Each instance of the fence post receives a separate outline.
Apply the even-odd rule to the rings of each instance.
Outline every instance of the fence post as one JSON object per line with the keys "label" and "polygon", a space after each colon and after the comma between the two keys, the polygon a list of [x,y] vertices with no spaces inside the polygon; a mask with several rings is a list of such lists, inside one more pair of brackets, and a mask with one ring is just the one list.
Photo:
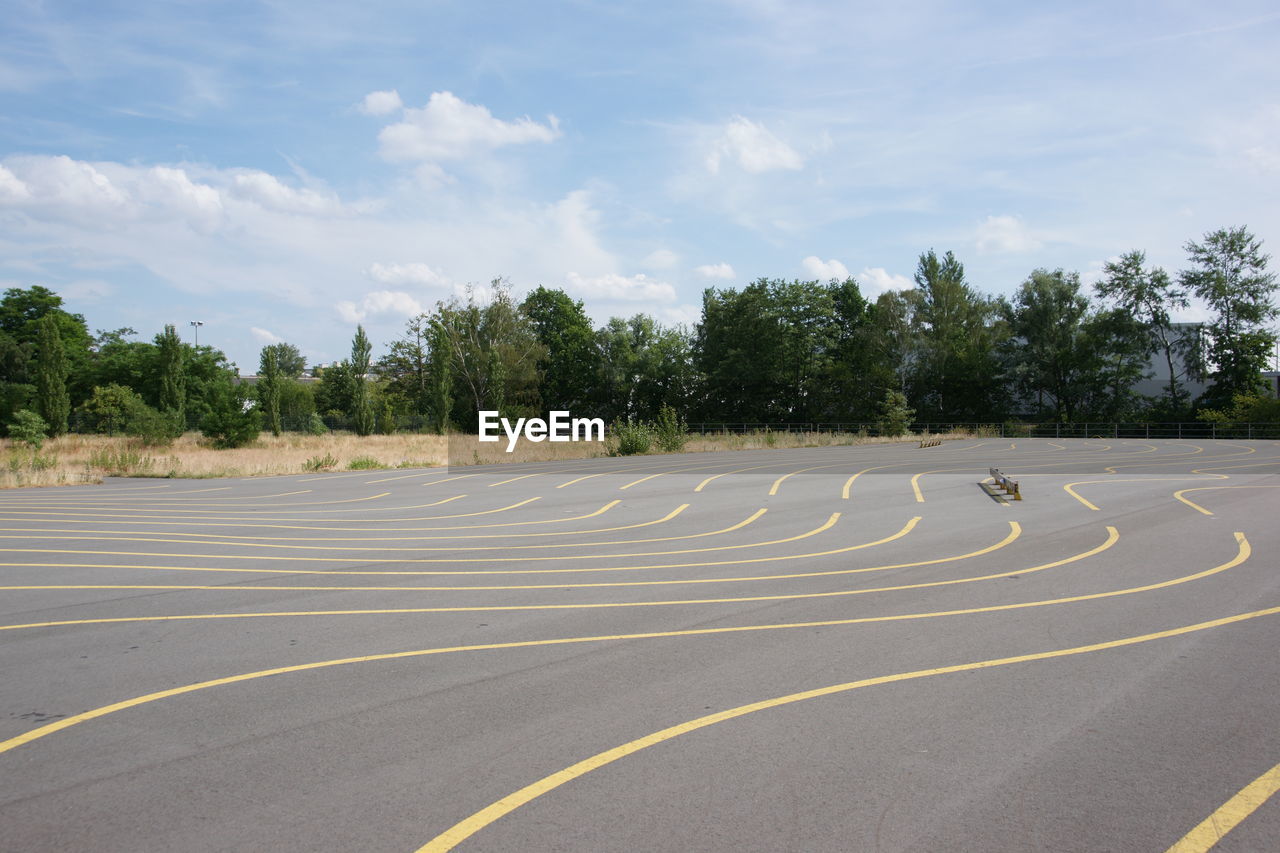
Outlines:
{"label": "fence post", "polygon": [[1211,425],[1212,432],[1211,433],[1211,437],[1214,441],[1217,438],[1216,433],[1216,422]]}

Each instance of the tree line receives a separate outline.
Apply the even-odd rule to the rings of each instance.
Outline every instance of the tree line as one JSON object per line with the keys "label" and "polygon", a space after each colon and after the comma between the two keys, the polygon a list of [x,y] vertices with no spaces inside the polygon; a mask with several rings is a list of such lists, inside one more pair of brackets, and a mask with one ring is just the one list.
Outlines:
{"label": "tree line", "polygon": [[[489,299],[470,291],[410,320],[377,360],[364,328],[357,327],[348,359],[313,371],[318,381],[302,381],[306,365],[296,346],[283,342],[262,348],[255,384],[240,384],[234,367],[217,348],[187,345],[169,325],[148,343],[129,327],[90,335],[83,317],[63,310],[61,297],[42,286],[6,291],[0,303],[0,426],[35,416],[50,436],[72,429],[167,437],[198,426],[217,443],[234,444],[260,429],[320,432],[337,425],[364,435],[376,432],[472,430],[479,408],[527,418],[557,409],[623,423],[656,420],[665,409],[694,422],[804,423],[868,423],[892,416],[926,422],[1190,420],[1279,416],[1259,391],[1275,342],[1276,282],[1260,240],[1243,227],[1219,229],[1185,245],[1188,266],[1175,274],[1150,265],[1139,249],[1106,264],[1092,299],[1075,271],[1034,269],[1010,298],[986,295],[971,283],[953,252],[920,254],[912,288],[867,298],[855,280],[821,282],[760,279],[743,287],[705,290],[700,321],[692,328],[663,325],[644,313],[594,326],[582,303],[560,290],[539,286],[518,302],[504,280],[493,281]],[[1211,318],[1192,334],[1184,334],[1170,318],[1194,297],[1208,308]],[[1156,362],[1167,376],[1159,395],[1143,396],[1135,390]],[[1190,387],[1207,383],[1205,393],[1193,397]]]}

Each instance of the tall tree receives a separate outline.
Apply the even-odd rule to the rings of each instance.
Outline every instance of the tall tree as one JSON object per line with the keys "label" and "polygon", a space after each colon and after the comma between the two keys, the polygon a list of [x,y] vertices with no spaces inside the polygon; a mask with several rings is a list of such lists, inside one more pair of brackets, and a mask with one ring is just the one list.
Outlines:
{"label": "tall tree", "polygon": [[378,360],[377,373],[387,381],[386,392],[398,401],[403,409],[414,415],[425,416],[431,408],[431,399],[429,375],[430,363],[429,339],[431,334],[432,322],[429,314],[420,314],[407,321],[404,335],[390,343],[387,354]]}
{"label": "tall tree", "polygon": [[87,396],[91,386],[88,365],[91,339],[82,315],[65,312],[61,296],[46,288],[35,286],[26,289],[12,288],[5,290],[0,302],[0,404],[6,407],[0,411],[0,423],[7,423],[14,410],[28,404],[35,394],[33,370],[41,319],[53,315],[68,366],[67,383],[72,405],[77,404]]}
{"label": "tall tree", "polygon": [[186,403],[184,359],[184,346],[173,325],[166,325],[163,332],[155,338],[158,351],[160,374],[160,383],[158,409],[173,421],[176,433],[185,430],[186,424],[185,401]]}
{"label": "tall tree", "polygon": [[258,378],[255,390],[258,404],[263,416],[263,426],[275,436],[281,435],[281,419],[280,412],[282,375],[275,345],[267,345],[261,350]]}
{"label": "tall tree", "polygon": [[431,406],[430,407],[434,431],[441,435],[446,434],[450,427],[450,418],[453,407],[453,388],[452,351],[449,335],[444,323],[438,320],[431,324],[430,346],[429,385]]}
{"label": "tall tree", "polygon": [[51,436],[57,436],[67,432],[70,409],[70,399],[67,388],[68,364],[56,318],[53,314],[46,314],[38,322],[39,334],[37,344],[36,383],[36,398],[38,413],[47,425]]}
{"label": "tall tree", "polygon": [[360,437],[372,434],[376,425],[367,376],[370,370],[372,347],[362,325],[358,325],[352,344],[351,357],[352,408],[351,413],[353,429]]}
{"label": "tall tree", "polygon": [[1163,409],[1171,414],[1181,413],[1187,407],[1187,394],[1179,382],[1189,373],[1184,365],[1196,355],[1189,350],[1186,339],[1174,332],[1169,311],[1188,307],[1187,292],[1175,283],[1165,270],[1159,267],[1145,268],[1145,253],[1134,249],[1104,266],[1105,277],[1096,286],[1096,291],[1144,326],[1150,337],[1150,351],[1162,355],[1168,371],[1168,385],[1164,396]]}
{"label": "tall tree", "polygon": [[1208,328],[1208,356],[1212,384],[1202,400],[1210,406],[1226,408],[1236,394],[1248,394],[1257,390],[1277,336],[1265,326],[1277,317],[1278,311],[1272,300],[1277,286],[1275,274],[1266,272],[1270,257],[1262,251],[1262,241],[1242,226],[1222,229],[1206,234],[1202,242],[1189,241],[1185,246],[1193,267],[1180,273],[1181,284],[1206,303],[1215,314]]}
{"label": "tall tree", "polygon": [[1088,308],[1088,301],[1081,291],[1078,273],[1037,269],[1021,286],[1012,304],[1005,306],[1006,317],[1014,337],[1012,342],[1014,378],[1026,404],[1034,401],[1038,408],[1051,410],[1057,421],[1072,421],[1082,412],[1089,372],[1090,355],[1082,327]]}
{"label": "tall tree", "polygon": [[545,349],[545,355],[537,361],[541,377],[539,388],[543,405],[549,410],[565,410],[573,412],[585,409],[595,392],[593,381],[600,368],[594,333],[581,301],[575,301],[563,291],[540,287],[530,292],[521,305],[521,310],[529,319],[534,335]]}

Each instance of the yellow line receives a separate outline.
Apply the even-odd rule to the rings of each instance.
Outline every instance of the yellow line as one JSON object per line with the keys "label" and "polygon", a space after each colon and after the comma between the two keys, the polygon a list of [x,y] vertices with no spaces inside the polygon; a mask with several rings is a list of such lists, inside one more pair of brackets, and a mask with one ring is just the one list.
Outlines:
{"label": "yellow line", "polygon": [[493,487],[502,485],[520,480],[543,475],[551,472],[537,472],[535,473],[527,474],[488,484],[490,488]]}
{"label": "yellow line", "polygon": [[860,476],[871,471],[894,467],[889,465],[884,466],[877,466],[864,469],[852,475],[844,484],[842,490],[842,499],[849,499],[850,495],[850,491],[853,484]]}
{"label": "yellow line", "polygon": [[932,473],[930,472],[921,472],[914,475],[911,479],[911,484],[914,494],[916,502],[921,503],[926,502],[919,486],[919,479],[926,473]]}
{"label": "yellow line", "polygon": [[[1109,549],[1119,537],[1113,528],[1109,528],[1109,538],[1102,544],[1079,554],[1035,567],[973,578],[871,589],[722,598],[621,602],[575,603],[568,604],[468,606],[402,609],[379,611],[325,611],[255,614],[201,614],[177,617],[137,617],[4,626],[9,629],[121,621],[163,621],[170,619],[244,618],[249,616],[326,615],[356,615],[360,614],[522,611],[606,609],[628,607],[653,607],[812,599],[855,596],[875,592],[894,591],[985,580],[1040,571],[1085,559]],[[957,610],[904,614],[843,620],[833,624],[858,624],[993,612],[1111,597],[1162,588],[1202,578],[1235,567],[1249,557],[1249,547],[1241,534],[1236,534],[1241,546],[1236,559],[1213,569],[1146,586],[1063,598]],[[955,561],[973,556],[956,557],[905,565],[921,565]],[[889,566],[845,572],[873,571],[900,567]]]}
{"label": "yellow line", "polygon": [[[429,547],[419,546],[401,548],[282,544],[259,540],[301,540],[319,542],[433,541],[467,539],[507,539],[517,536],[526,537],[575,536],[627,530],[658,525],[670,521],[688,508],[690,504],[682,504],[665,516],[654,520],[606,528],[535,533],[530,532],[431,536],[353,537],[283,537],[241,536],[203,533],[169,534],[193,538],[169,539],[143,535],[148,531],[53,530],[38,528],[0,528],[8,532],[0,534],[0,539],[27,539],[32,537],[9,534],[53,533],[74,535],[39,538],[51,541],[86,539],[115,542],[134,541],[197,544],[226,545],[249,548],[273,548],[351,552],[370,551],[503,550],[511,548],[587,547],[700,538],[735,531],[756,521],[766,511],[762,508],[744,521],[724,529],[680,536],[631,540],[543,545],[520,544],[478,547]],[[248,543],[227,540],[254,539]],[[121,553],[106,551],[93,553]],[[125,536],[120,533],[136,535]]]}
{"label": "yellow line", "polygon": [[[389,591],[443,591],[557,589],[754,581],[851,574],[962,561],[987,554],[1006,546],[1019,537],[1020,525],[1010,521],[1011,531],[1001,542],[964,555],[923,561],[866,568],[756,577],[719,579],[706,578],[665,581],[537,585],[450,587],[252,587],[256,590]],[[145,617],[123,617],[54,621],[0,626],[0,630],[125,622],[225,619],[264,617],[346,615],[381,615],[436,612],[430,608],[362,609],[360,610],[178,615]],[[1056,567],[1087,558],[1110,548],[1119,539],[1115,528],[1108,527],[1109,537],[1102,545],[1064,559],[1030,568],[970,578],[845,591],[828,595],[860,595],[881,592],[897,591],[980,581],[1030,573]],[[144,587],[151,588],[227,591],[226,586],[210,587],[187,586],[183,587]],[[723,603],[740,599],[723,599]],[[883,543],[869,543],[865,547]]]}
{"label": "yellow line", "polygon": [[688,471],[699,470],[711,467],[717,467],[734,463],[726,462],[719,462],[709,464],[676,468],[649,475],[628,483],[618,488],[623,491],[631,487],[668,474],[677,473],[683,473]]}
{"label": "yellow line", "polygon": [[797,474],[825,468],[837,467],[833,465],[824,465],[801,469],[783,475],[773,482],[768,493],[771,496],[776,495],[779,487],[784,481]]}
{"label": "yellow line", "polygon": [[764,468],[779,467],[783,465],[794,463],[773,463],[746,467],[728,471],[708,477],[699,483],[694,489],[695,492],[701,492],[703,488],[715,480],[730,475]]}
{"label": "yellow line", "polygon": [[1280,789],[1280,764],[1277,764],[1246,786],[1168,849],[1167,853],[1204,853],[1213,847],[1234,828],[1264,803]]}
{"label": "yellow line", "polygon": [[1280,488],[1280,485],[1242,485],[1238,486],[1223,486],[1201,487],[1190,488],[1177,491],[1173,494],[1174,498],[1206,515],[1212,516],[1214,513],[1182,496],[1185,492],[1206,490],[1235,489]]}
{"label": "yellow line", "polygon": [[1075,491],[1074,486],[1097,484],[1159,482],[1192,479],[1198,479],[1188,476],[1182,477],[1154,478],[1119,479],[1110,479],[1079,481],[1065,484],[1062,489],[1090,510],[1098,511],[1099,507],[1090,502]]}
{"label": "yellow line", "polygon": [[[602,572],[645,571],[656,569],[701,567],[806,559],[846,553],[892,541],[908,534],[921,519],[915,516],[897,533],[870,543],[863,543],[825,551],[752,558],[672,564],[579,568],[511,570],[429,571],[363,571],[246,569],[176,566],[156,566],[95,563],[0,563],[0,566],[13,566],[51,568],[117,568],[145,570],[298,575],[368,575],[425,576],[460,575],[464,576],[545,574],[572,574]],[[696,550],[718,550],[776,544],[805,538],[828,528],[840,514],[836,513],[827,523],[813,531],[789,539],[714,549],[692,549]],[[27,586],[8,586],[0,589],[88,588],[144,588],[129,586]],[[370,559],[361,562],[374,563],[389,562],[396,563],[424,561]],[[602,555],[598,559],[630,557],[636,554]],[[331,558],[312,558],[311,562],[342,562]],[[461,562],[457,560],[432,560],[427,562]],[[265,559],[287,560],[291,558],[277,558],[259,557]],[[251,589],[266,589],[255,584]],[[227,587],[211,587],[211,589],[227,589]],[[559,559],[555,558],[525,558],[530,559]]]}
{"label": "yellow line", "polygon": [[[70,716],[0,742],[0,754],[75,725],[119,711],[156,701],[205,689],[277,675],[358,663],[392,660],[456,652],[521,648],[620,640],[666,638],[859,624],[977,613],[1049,605],[1126,594],[1180,583],[1230,568],[1248,558],[1248,544],[1242,533],[1235,533],[1241,549],[1235,559],[1214,569],[1169,582],[1119,591],[1036,602],[920,614],[716,628],[688,629],[675,631],[565,638],[425,649],[338,659],[263,670],[201,682],[147,694]],[[1200,624],[1207,627],[1278,612],[1279,607]],[[1196,629],[1192,627],[1143,637],[1172,636]],[[1098,646],[1123,645],[1140,640],[1128,640]],[[1046,656],[1060,655],[1052,652]]]}
{"label": "yellow line", "polygon": [[421,469],[413,473],[381,478],[367,481],[363,484],[368,485],[414,478],[428,476],[437,472],[432,469]]}
{"label": "yellow line", "polygon": [[1280,613],[1280,606],[1162,631],[1081,646],[874,677],[791,694],[745,705],[697,718],[659,731],[597,754],[526,786],[459,822],[418,849],[417,853],[444,853],[494,822],[531,801],[581,776],[647,748],[703,728],[760,711],[868,687],[955,673],[1084,654],[1164,639],[1269,615]]}

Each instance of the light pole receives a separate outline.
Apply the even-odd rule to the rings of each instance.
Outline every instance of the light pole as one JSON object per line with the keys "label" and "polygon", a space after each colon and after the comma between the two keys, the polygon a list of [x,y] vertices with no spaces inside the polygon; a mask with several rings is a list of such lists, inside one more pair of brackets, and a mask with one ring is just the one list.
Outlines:
{"label": "light pole", "polygon": [[200,326],[204,325],[203,321],[194,320],[189,322],[189,324],[194,330],[194,346],[198,349],[198,331]]}

